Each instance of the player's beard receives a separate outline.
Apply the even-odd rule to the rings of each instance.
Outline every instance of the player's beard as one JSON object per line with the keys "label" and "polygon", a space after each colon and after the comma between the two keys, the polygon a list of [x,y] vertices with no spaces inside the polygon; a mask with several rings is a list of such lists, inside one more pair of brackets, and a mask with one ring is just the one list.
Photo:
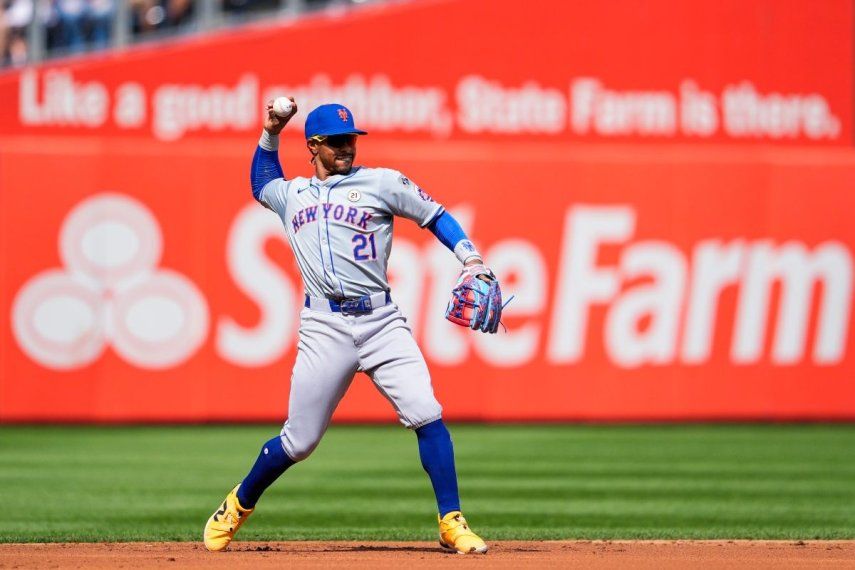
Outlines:
{"label": "player's beard", "polygon": [[333,167],[332,172],[336,174],[347,174],[352,168],[355,155],[351,154],[344,155],[337,155],[333,161]]}

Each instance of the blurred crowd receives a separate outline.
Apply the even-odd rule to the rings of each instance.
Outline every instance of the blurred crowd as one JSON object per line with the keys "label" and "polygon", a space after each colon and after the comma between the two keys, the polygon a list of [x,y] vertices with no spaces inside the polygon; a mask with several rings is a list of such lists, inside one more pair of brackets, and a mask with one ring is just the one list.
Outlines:
{"label": "blurred crowd", "polygon": [[[35,17],[43,33],[39,36],[44,38],[43,52],[50,55],[75,53],[109,47],[114,30],[114,22],[118,1],[127,2],[131,20],[130,24],[132,41],[157,34],[180,30],[192,24],[198,12],[198,0],[0,0],[0,67],[22,65],[28,61],[28,43],[32,36],[28,35],[28,28]],[[289,0],[217,0],[217,9],[231,16],[282,8]],[[359,3],[359,0],[301,0],[301,4],[309,8],[332,4]]]}

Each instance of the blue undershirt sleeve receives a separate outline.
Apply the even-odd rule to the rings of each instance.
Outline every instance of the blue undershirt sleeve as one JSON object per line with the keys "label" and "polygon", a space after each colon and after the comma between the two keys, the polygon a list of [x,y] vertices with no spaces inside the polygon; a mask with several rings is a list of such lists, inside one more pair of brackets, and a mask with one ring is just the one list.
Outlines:
{"label": "blue undershirt sleeve", "polygon": [[252,193],[255,199],[261,201],[261,196],[262,190],[266,184],[278,178],[284,178],[284,173],[279,162],[277,150],[266,150],[258,146],[253,157],[250,174],[250,178]]}
{"label": "blue undershirt sleeve", "polygon": [[466,235],[462,228],[450,213],[444,211],[426,226],[449,250],[454,251],[457,244],[462,240],[467,239]]}

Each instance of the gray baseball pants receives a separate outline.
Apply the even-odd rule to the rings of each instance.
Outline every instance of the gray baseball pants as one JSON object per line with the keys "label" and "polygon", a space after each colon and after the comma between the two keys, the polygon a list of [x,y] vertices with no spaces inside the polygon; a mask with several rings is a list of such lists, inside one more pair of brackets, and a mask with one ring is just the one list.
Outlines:
{"label": "gray baseball pants", "polygon": [[377,389],[391,402],[403,426],[414,429],[441,418],[442,409],[434,395],[427,365],[406,321],[395,304],[390,303],[364,315],[348,315],[305,307],[301,312],[297,355],[291,381],[288,418],[281,431],[281,441],[286,452],[295,462],[304,459],[315,449],[327,428],[334,410],[350,385],[356,372],[363,371],[370,377]]}

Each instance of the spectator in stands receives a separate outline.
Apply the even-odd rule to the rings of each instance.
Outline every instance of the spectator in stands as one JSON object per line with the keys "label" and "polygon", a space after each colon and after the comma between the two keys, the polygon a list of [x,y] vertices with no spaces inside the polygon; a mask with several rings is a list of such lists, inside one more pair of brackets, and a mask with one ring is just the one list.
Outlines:
{"label": "spectator in stands", "polygon": [[88,5],[88,13],[89,35],[90,43],[94,49],[103,49],[108,47],[112,31],[112,22],[115,9],[114,0],[89,0]]}
{"label": "spectator in stands", "polygon": [[186,23],[192,19],[193,7],[193,0],[169,0],[166,2],[167,14],[167,24],[170,26],[179,26]]}
{"label": "spectator in stands", "polygon": [[96,49],[107,47],[109,43],[114,7],[113,0],[55,0],[54,6],[58,16],[61,34],[59,45],[72,52],[79,52],[90,46]]}
{"label": "spectator in stands", "polygon": [[85,32],[84,28],[85,8],[85,0],[55,0],[55,8],[58,15],[61,34],[61,46],[72,52],[78,52],[83,50],[85,46]]}
{"label": "spectator in stands", "polygon": [[6,6],[4,1],[0,0],[0,66],[5,65],[8,38],[9,34],[9,28],[6,21]]}
{"label": "spectator in stands", "polygon": [[154,30],[162,21],[166,17],[156,0],[129,0],[133,14],[133,25],[135,34],[144,34]]}
{"label": "spectator in stands", "polygon": [[134,33],[144,35],[156,30],[184,25],[192,20],[194,4],[193,0],[131,0],[134,17]]}
{"label": "spectator in stands", "polygon": [[5,64],[17,66],[27,62],[27,47],[26,40],[28,27],[34,16],[34,0],[0,0],[0,50],[0,59]]}

